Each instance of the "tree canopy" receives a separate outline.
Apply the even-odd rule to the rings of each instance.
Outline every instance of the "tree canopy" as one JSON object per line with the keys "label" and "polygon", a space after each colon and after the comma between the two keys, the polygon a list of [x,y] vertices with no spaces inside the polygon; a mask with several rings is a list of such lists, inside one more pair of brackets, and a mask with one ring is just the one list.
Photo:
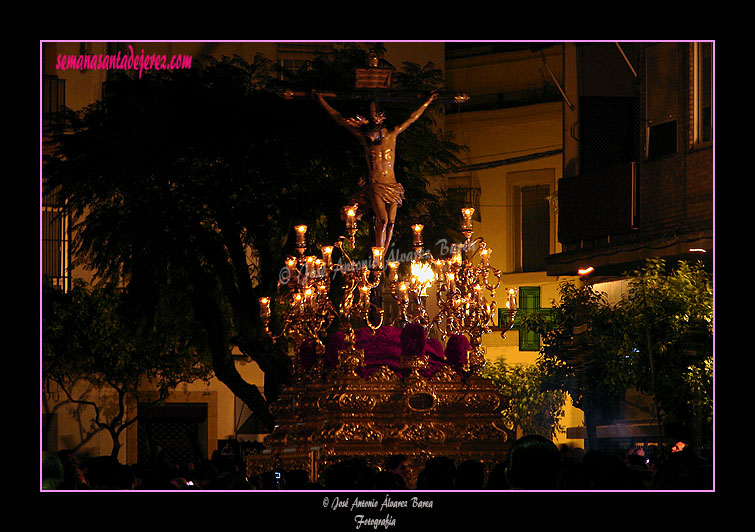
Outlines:
{"label": "tree canopy", "polygon": [[[224,383],[270,427],[274,424],[266,403],[276,398],[278,387],[290,381],[290,363],[284,349],[268,340],[259,320],[258,297],[274,293],[285,255],[293,254],[293,225],[303,222],[309,226],[308,237],[313,247],[331,243],[344,231],[339,210],[356,191],[366,172],[363,152],[355,139],[336,125],[313,100],[287,100],[278,96],[282,88],[347,90],[355,68],[365,64],[367,51],[353,45],[330,56],[323,56],[281,81],[275,65],[260,55],[250,62],[240,58],[207,59],[189,70],[155,71],[138,79],[116,74],[104,85],[102,99],[79,112],[65,111],[51,133],[52,156],[44,161],[44,190],[54,191],[74,220],[73,260],[94,270],[98,281],[122,283],[128,296],[149,317],[159,308],[169,308],[176,316],[189,315],[203,328],[202,340],[210,352],[215,376]],[[393,237],[398,246],[410,246],[411,222],[425,223],[427,241],[458,238],[453,229],[459,224],[444,192],[430,190],[428,178],[456,164],[459,147],[434,124],[432,113],[427,113],[398,140],[396,174],[408,193]],[[405,65],[395,76],[397,87],[430,91],[442,83],[439,71],[432,66]],[[234,348],[253,359],[265,374],[265,396],[238,374],[231,353]],[[386,114],[400,121],[414,109],[408,103],[394,103]],[[357,254],[369,247],[369,223],[363,223],[358,235]],[[180,293],[185,306],[169,303],[173,293]]]}
{"label": "tree canopy", "polygon": [[[92,289],[79,279],[75,281],[72,289],[65,294],[46,279],[43,284],[43,373],[46,384],[54,383],[69,402],[94,409],[93,430],[107,430],[113,441],[112,456],[117,456],[120,446],[119,435],[137,419],[138,412],[128,408],[130,404],[160,402],[180,383],[211,378],[208,352],[202,350],[204,343],[196,337],[202,334],[192,322],[176,318],[173,313],[159,309],[149,318],[134,312],[122,291],[112,285]],[[99,393],[89,395],[90,387],[97,389]],[[173,293],[173,304],[181,304]],[[86,384],[83,388],[76,388],[77,383]]]}
{"label": "tree canopy", "polygon": [[711,276],[702,263],[691,264],[681,261],[672,265],[662,259],[650,259],[628,275],[629,292],[616,304],[609,304],[605,294],[597,291],[591,285],[577,286],[569,281],[559,286],[560,302],[555,303],[549,316],[534,314],[523,318],[523,326],[542,335],[543,345],[538,363],[547,375],[545,388],[565,390],[570,394],[575,405],[605,423],[618,416],[615,407],[630,387],[653,397],[659,428],[675,423],[684,427],[692,440],[706,439],[712,429],[713,288]]}

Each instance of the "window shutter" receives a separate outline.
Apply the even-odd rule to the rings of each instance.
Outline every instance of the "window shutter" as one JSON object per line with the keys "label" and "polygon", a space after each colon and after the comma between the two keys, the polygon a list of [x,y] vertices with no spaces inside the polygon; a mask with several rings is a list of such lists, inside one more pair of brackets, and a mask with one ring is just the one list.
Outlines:
{"label": "window shutter", "polygon": [[645,113],[648,137],[647,142],[647,157],[652,158],[675,154],[677,150],[677,138],[679,79],[678,49],[674,43],[661,43],[647,47],[645,60],[646,74]]}
{"label": "window shutter", "polygon": [[656,124],[678,119],[678,71],[677,48],[673,43],[661,43],[647,47],[646,55],[646,118],[649,124]]}
{"label": "window shutter", "polygon": [[[540,347],[540,337],[537,333],[521,328],[521,322],[522,318],[529,313],[538,312],[546,312],[550,309],[540,309],[540,286],[526,286],[524,287],[519,287],[519,305],[512,329],[519,330],[519,349],[522,351],[538,351]],[[505,323],[507,319],[506,308],[499,308],[499,323]]]}

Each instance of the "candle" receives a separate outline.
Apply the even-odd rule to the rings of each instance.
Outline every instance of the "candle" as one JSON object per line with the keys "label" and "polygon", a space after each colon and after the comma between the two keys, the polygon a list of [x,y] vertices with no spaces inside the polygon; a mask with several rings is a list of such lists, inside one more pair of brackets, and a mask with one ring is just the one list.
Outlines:
{"label": "candle", "polygon": [[424,227],[423,224],[416,224],[411,226],[414,233],[413,238],[413,245],[416,247],[423,246],[422,236],[422,232]]}
{"label": "candle", "polygon": [[463,218],[462,231],[472,231],[472,220],[471,218],[474,213],[475,209],[473,208],[463,208],[462,211]]}
{"label": "candle", "polygon": [[359,287],[360,293],[360,304],[365,307],[368,303],[368,298],[370,291],[370,287],[366,285],[363,285]]}
{"label": "candle", "polygon": [[399,262],[395,261],[388,262],[388,280],[391,282],[397,282],[398,278],[398,272]]}
{"label": "candle", "polygon": [[321,249],[322,254],[324,262],[326,267],[330,267],[332,264],[332,256],[333,246],[323,246]]}
{"label": "candle", "polygon": [[313,256],[307,256],[305,260],[306,264],[306,269],[305,271],[308,278],[315,275],[315,267],[314,269],[315,261],[315,257]]}
{"label": "candle", "polygon": [[307,225],[295,225],[296,237],[296,248],[306,248],[306,239]]}
{"label": "candle", "polygon": [[319,282],[317,286],[318,290],[318,294],[322,300],[326,300],[327,299],[327,295],[328,287],[326,283],[323,282]]}
{"label": "candle", "polygon": [[314,291],[311,287],[307,287],[304,291],[304,300],[303,302],[305,306],[310,307],[314,306],[313,296],[315,292]]}
{"label": "candle", "polygon": [[399,295],[398,299],[403,302],[408,300],[408,284],[403,281],[398,285]]}
{"label": "candle", "polygon": [[452,244],[452,255],[451,262],[456,265],[461,265],[462,263],[461,244]]}
{"label": "candle", "polygon": [[382,269],[383,263],[383,256],[384,248],[379,246],[375,246],[377,247],[372,247],[373,261],[372,265],[373,269]]}
{"label": "candle", "polygon": [[482,287],[478,284],[477,283],[474,287],[474,301],[478,303],[482,300],[481,299]]}
{"label": "candle", "polygon": [[455,276],[454,272],[449,272],[446,274],[446,278],[448,283],[448,290],[452,293],[455,289]]}
{"label": "candle", "polygon": [[491,250],[487,248],[483,248],[480,252],[481,262],[481,266],[484,267],[489,267],[489,261]]}
{"label": "candle", "polygon": [[260,314],[262,318],[266,320],[270,318],[271,314],[270,305],[270,298],[266,297],[259,298],[260,310]]}
{"label": "candle", "polygon": [[356,228],[356,215],[358,206],[354,205],[346,208],[346,225],[348,229],[352,229]]}
{"label": "candle", "polygon": [[516,307],[516,290],[512,288],[507,290],[509,294],[508,299],[506,303],[506,308],[509,309],[515,309]]}
{"label": "candle", "polygon": [[295,274],[297,261],[296,258],[289,256],[285,261],[287,268],[288,272],[288,277],[286,281],[287,284],[293,280],[295,276]]}

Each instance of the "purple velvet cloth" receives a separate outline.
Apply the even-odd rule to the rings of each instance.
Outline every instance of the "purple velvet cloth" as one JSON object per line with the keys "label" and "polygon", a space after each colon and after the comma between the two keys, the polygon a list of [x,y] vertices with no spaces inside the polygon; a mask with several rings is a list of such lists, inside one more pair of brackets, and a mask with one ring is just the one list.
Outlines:
{"label": "purple velvet cloth", "polygon": [[358,329],[355,334],[355,347],[364,350],[364,366],[359,372],[361,376],[367,377],[376,371],[379,367],[385,366],[405,377],[406,371],[402,368],[401,329],[390,326],[383,326],[373,336],[369,328]]}
{"label": "purple velvet cloth", "polygon": [[[423,327],[416,324],[409,324],[403,329],[391,326],[383,326],[373,334],[369,328],[360,328],[355,331],[355,347],[364,351],[364,365],[357,371],[360,376],[366,378],[383,366],[387,367],[402,377],[409,376],[409,369],[402,366],[402,356],[408,358],[419,356],[426,356],[426,367],[419,371],[423,377],[429,377],[445,366],[450,366],[461,374],[461,369],[466,361],[467,353],[471,348],[467,339],[462,335],[451,337],[445,351],[442,343],[434,338],[427,338]],[[344,332],[338,331],[328,339],[325,356],[325,365],[327,369],[334,369],[338,363],[338,351],[346,348]],[[303,348],[301,353],[303,365],[305,353]]]}
{"label": "purple velvet cloth", "polygon": [[338,363],[338,351],[345,348],[345,335],[342,331],[338,331],[329,338],[326,348],[325,366],[330,369],[335,368]]}
{"label": "purple velvet cloth", "polygon": [[468,354],[471,349],[471,345],[466,337],[460,334],[455,334],[450,337],[447,343],[445,351],[445,357],[449,365],[450,365],[456,369],[462,368],[466,363],[468,359]]}
{"label": "purple velvet cloth", "polygon": [[316,351],[316,342],[313,340],[305,340],[301,345],[299,351],[299,358],[303,369],[307,370],[311,369],[314,365],[316,361],[317,356]]}
{"label": "purple velvet cloth", "polygon": [[402,355],[407,358],[413,358],[424,354],[426,343],[426,336],[424,328],[418,324],[411,323],[406,325],[400,333],[400,343]]}

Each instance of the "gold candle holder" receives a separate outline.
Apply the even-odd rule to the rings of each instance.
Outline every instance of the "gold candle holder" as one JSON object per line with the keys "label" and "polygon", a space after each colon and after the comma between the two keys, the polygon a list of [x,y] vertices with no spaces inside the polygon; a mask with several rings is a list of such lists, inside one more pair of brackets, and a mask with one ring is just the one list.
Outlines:
{"label": "gold candle holder", "polygon": [[333,246],[322,246],[321,251],[325,267],[330,268],[332,265],[332,258]]}
{"label": "gold candle holder", "polygon": [[422,248],[424,245],[422,238],[422,233],[424,226],[423,224],[412,224],[413,236],[413,245],[415,248]]}
{"label": "gold candle holder", "polygon": [[388,273],[387,278],[390,283],[396,283],[398,280],[398,272],[399,262],[395,261],[390,261],[392,262],[388,262]]}
{"label": "gold candle holder", "polygon": [[462,264],[463,260],[462,256],[462,252],[463,244],[452,244],[452,252],[451,263],[453,266],[460,267]]}
{"label": "gold candle holder", "polygon": [[259,298],[260,310],[260,316],[264,321],[268,321],[271,318],[270,300],[267,296]]}
{"label": "gold candle holder", "polygon": [[346,229],[348,236],[349,241],[353,247],[355,244],[355,236],[357,229],[357,219],[358,205],[354,204],[356,205],[351,205],[344,208],[346,216]]}
{"label": "gold candle holder", "polygon": [[448,272],[446,275],[446,279],[448,290],[449,292],[453,292],[455,289],[455,273],[453,272]]}
{"label": "gold candle holder", "polygon": [[480,251],[480,263],[481,267],[486,268],[490,267],[490,255],[492,251],[488,248],[482,248]]}
{"label": "gold candle holder", "polygon": [[377,247],[372,247],[372,252],[373,258],[372,265],[372,269],[377,270],[382,270],[383,266],[383,258],[384,248],[380,246],[375,246]]}
{"label": "gold candle holder", "polygon": [[298,225],[294,228],[296,232],[296,248],[300,255],[304,255],[303,254],[306,248],[306,239],[307,225]]}
{"label": "gold candle holder", "polygon": [[462,232],[466,237],[468,241],[473,233],[473,228],[472,217],[476,209],[469,207],[462,209],[463,222],[462,225]]}

